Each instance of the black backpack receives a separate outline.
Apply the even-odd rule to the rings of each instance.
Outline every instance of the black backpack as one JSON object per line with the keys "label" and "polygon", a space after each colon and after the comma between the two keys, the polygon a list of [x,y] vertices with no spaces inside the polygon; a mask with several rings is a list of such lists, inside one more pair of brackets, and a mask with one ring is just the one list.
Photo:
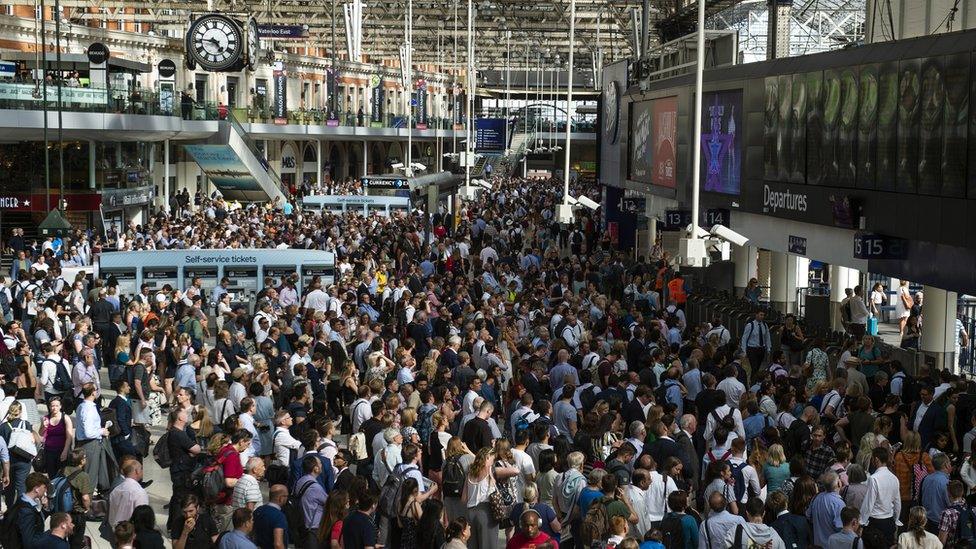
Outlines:
{"label": "black backpack", "polygon": [[976,511],[971,505],[954,505],[959,514],[956,525],[955,540],[951,547],[954,549],[972,549],[976,548]]}
{"label": "black backpack", "polygon": [[299,489],[297,493],[291,496],[286,503],[283,509],[288,526],[288,536],[291,541],[297,547],[302,547],[309,533],[308,529],[305,525],[305,520],[304,513],[302,509],[301,500],[305,493],[317,480],[311,479]]}
{"label": "black backpack", "polygon": [[662,535],[662,543],[666,549],[683,549],[685,548],[682,520],[682,515],[674,512],[669,512],[664,517],[660,524],[660,528]]}
{"label": "black backpack", "polygon": [[716,423],[715,428],[723,427],[730,432],[735,431],[734,409],[730,407],[728,414],[723,417],[719,417],[716,411],[712,410],[711,414]]}
{"label": "black backpack", "polygon": [[583,411],[586,412],[592,410],[597,400],[597,386],[592,385],[582,391],[579,398]]}
{"label": "black backpack", "polygon": [[63,361],[45,358],[44,362],[54,362],[56,366],[56,375],[53,384],[53,389],[58,393],[65,393],[71,391],[73,388],[73,384],[71,380],[71,376],[64,365]]}
{"label": "black backpack", "polygon": [[443,466],[442,477],[443,491],[445,496],[454,497],[459,497],[463,488],[465,478],[465,474],[460,462],[460,456],[455,456],[445,461]]}
{"label": "black backpack", "polygon": [[655,400],[655,404],[663,406],[666,402],[667,390],[672,386],[677,384],[672,380],[664,380],[654,389],[653,393]]}

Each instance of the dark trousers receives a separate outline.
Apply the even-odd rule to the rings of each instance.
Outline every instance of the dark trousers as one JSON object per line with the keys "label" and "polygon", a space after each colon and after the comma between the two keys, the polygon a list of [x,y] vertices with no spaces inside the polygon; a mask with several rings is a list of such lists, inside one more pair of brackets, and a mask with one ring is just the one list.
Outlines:
{"label": "dark trousers", "polygon": [[870,518],[867,526],[876,530],[881,533],[881,536],[884,542],[884,546],[888,547],[894,544],[896,531],[896,522],[894,517],[884,519]]}
{"label": "dark trousers", "polygon": [[79,512],[72,512],[71,515],[74,526],[74,530],[68,541],[71,548],[74,549],[82,549],[84,545],[84,541],[86,533],[86,526],[87,522],[85,513]]}
{"label": "dark trousers", "polygon": [[848,325],[848,330],[851,335],[859,339],[865,335],[866,331],[866,324],[856,324],[852,323]]}
{"label": "dark trousers", "polygon": [[766,347],[748,347],[746,351],[746,355],[748,359],[754,375],[758,370],[762,368],[763,362],[766,356]]}

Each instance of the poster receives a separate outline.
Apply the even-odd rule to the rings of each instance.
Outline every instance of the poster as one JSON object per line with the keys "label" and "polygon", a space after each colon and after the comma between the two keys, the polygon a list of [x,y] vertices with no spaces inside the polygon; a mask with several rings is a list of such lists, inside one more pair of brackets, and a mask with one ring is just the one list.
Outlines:
{"label": "poster", "polygon": [[383,81],[381,75],[373,74],[370,80],[372,88],[371,99],[371,110],[370,127],[383,127],[384,94]]}
{"label": "poster", "polygon": [[812,185],[820,184],[823,179],[822,161],[823,153],[823,146],[822,141],[824,132],[823,117],[823,72],[817,71],[806,74],[807,109],[806,114],[806,148],[807,152],[806,165],[806,183]]}
{"label": "poster", "polygon": [[174,113],[174,104],[175,84],[172,82],[160,82],[159,87],[159,103],[160,113],[168,115]]}
{"label": "poster", "polygon": [[456,82],[453,87],[453,94],[451,99],[450,108],[452,112],[452,119],[453,129],[458,130],[464,128],[464,94],[461,86]]}
{"label": "poster", "polygon": [[677,110],[677,96],[653,100],[653,110],[652,131],[654,138],[652,153],[652,163],[653,167],[652,184],[669,188],[676,188],[676,148]]}
{"label": "poster", "polygon": [[776,76],[765,77],[764,89],[763,148],[763,172],[765,180],[775,180],[778,172],[778,151],[777,144],[779,117],[779,80]]}
{"label": "poster", "polygon": [[898,111],[898,70],[897,63],[884,63],[879,70],[879,94],[877,140],[876,188],[880,190],[894,190],[895,186],[897,155],[897,147],[896,134]]}
{"label": "poster", "polygon": [[856,68],[847,68],[841,71],[840,78],[841,99],[837,129],[837,147],[836,151],[837,173],[836,185],[846,187],[854,187],[856,177],[856,158],[855,154],[857,137],[857,119],[859,104],[859,89]]}
{"label": "poster", "polygon": [[427,82],[423,79],[419,79],[416,84],[416,106],[415,127],[418,129],[427,129],[428,125],[427,100]]}
{"label": "poster", "polygon": [[945,106],[945,86],[943,78],[943,65],[941,56],[923,60],[921,79],[921,114],[918,192],[924,194],[938,194],[942,187],[942,170],[943,130]]}
{"label": "poster", "polygon": [[740,193],[742,161],[742,139],[738,132],[742,125],[742,90],[730,90],[704,94],[701,143],[702,151],[702,171],[704,182],[702,189],[706,191],[736,195]]}
{"label": "poster", "polygon": [[795,75],[793,79],[790,121],[790,141],[788,161],[791,167],[789,182],[802,184],[806,182],[806,159],[807,155],[806,136],[807,89],[808,81],[806,75]]}
{"label": "poster", "polygon": [[942,181],[941,196],[954,197],[965,196],[967,160],[966,155],[958,153],[967,149],[966,140],[970,107],[968,90],[970,75],[970,52],[965,52],[946,56],[944,68],[945,90],[945,113],[943,149],[941,156],[942,168]]}
{"label": "poster", "polygon": [[632,102],[630,116],[630,136],[629,179],[640,182],[651,183],[652,163],[651,153],[652,141],[651,131],[652,101]]}
{"label": "poster", "polygon": [[214,185],[220,189],[241,190],[261,190],[260,184],[229,145],[205,145],[184,145],[184,149],[189,153]]}
{"label": "poster", "polygon": [[821,147],[822,152],[821,165],[822,183],[828,185],[834,185],[838,182],[837,142],[838,126],[840,117],[841,97],[841,84],[839,71],[833,69],[829,69],[824,72],[823,105],[823,127]]}
{"label": "poster", "polygon": [[776,137],[777,174],[775,179],[781,181],[789,181],[791,169],[790,154],[791,132],[793,75],[779,75],[778,80],[778,94],[779,100],[777,117],[778,119]]}
{"label": "poster", "polygon": [[274,123],[280,125],[287,124],[287,78],[285,70],[275,70],[273,74],[274,86],[274,98],[273,111]]}

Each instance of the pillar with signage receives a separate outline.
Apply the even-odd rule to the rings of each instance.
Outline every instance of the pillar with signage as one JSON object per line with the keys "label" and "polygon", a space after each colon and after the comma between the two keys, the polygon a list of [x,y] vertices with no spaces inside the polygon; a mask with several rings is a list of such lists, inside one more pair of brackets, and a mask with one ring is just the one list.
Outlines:
{"label": "pillar with signage", "polygon": [[86,51],[87,56],[89,60],[90,82],[90,87],[97,89],[106,89],[108,86],[108,78],[107,63],[110,57],[109,49],[102,43],[96,42],[89,45]]}
{"label": "pillar with signage", "polygon": [[287,144],[281,148],[281,166],[280,175],[282,183],[290,188],[296,184],[296,178],[297,164],[298,160],[293,145]]}
{"label": "pillar with signage", "polygon": [[370,119],[370,127],[384,127],[384,96],[383,81],[381,75],[377,74],[373,74],[370,78],[371,92]]}
{"label": "pillar with signage", "polygon": [[177,68],[175,62],[169,59],[163,59],[157,64],[158,80],[158,86],[159,104],[160,112],[164,114],[171,114],[175,112],[176,100],[176,86],[175,77]]}
{"label": "pillar with signage", "polygon": [[744,246],[733,246],[733,261],[735,265],[734,288],[736,295],[744,295],[744,291],[748,284],[749,280],[757,276],[757,257],[758,249],[753,246],[748,245]]}
{"label": "pillar with signage", "polygon": [[795,258],[789,254],[778,252],[772,252],[770,274],[770,305],[786,314],[794,312],[796,296],[797,263]]}
{"label": "pillar with signage", "polygon": [[955,374],[959,374],[959,348],[957,348],[958,336],[956,323],[957,313],[956,309],[958,297],[957,293],[928,286],[923,286],[922,314],[924,319],[924,327],[920,339],[920,349],[924,354],[922,361],[932,370],[948,369]]}
{"label": "pillar with signage", "polygon": [[274,93],[272,114],[276,125],[283,125],[287,124],[287,74],[281,62],[277,62],[273,71]]}

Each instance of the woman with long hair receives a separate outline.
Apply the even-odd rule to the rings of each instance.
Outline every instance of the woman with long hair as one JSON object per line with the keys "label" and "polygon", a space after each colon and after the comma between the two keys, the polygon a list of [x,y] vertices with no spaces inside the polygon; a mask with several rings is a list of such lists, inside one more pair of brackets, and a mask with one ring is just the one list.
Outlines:
{"label": "woman with long hair", "polygon": [[[511,446],[511,442],[505,438],[495,440],[494,452],[495,454],[494,473],[497,489],[501,495],[503,504],[511,507],[517,500],[517,478],[520,470],[514,465],[514,457]],[[505,524],[507,539],[511,537],[512,524]]]}
{"label": "woman with long hair", "polygon": [[343,490],[337,490],[329,494],[316,536],[309,536],[317,542],[316,549],[342,549],[341,540],[343,520],[349,510],[349,493]]}
{"label": "woman with long hair", "polygon": [[765,479],[768,493],[779,491],[783,486],[784,482],[790,477],[790,469],[789,462],[786,460],[783,446],[779,444],[773,444],[768,448],[765,462],[762,468],[763,475]]}
{"label": "woman with long hair", "polygon": [[388,546],[394,549],[414,549],[421,546],[417,544],[419,523],[423,512],[419,496],[419,485],[416,479],[407,477],[403,482],[400,489],[400,495],[396,520],[391,522],[391,533]]}
{"label": "woman with long hair", "polygon": [[431,498],[423,502],[422,507],[422,516],[418,528],[417,546],[423,548],[440,548],[444,543],[446,539],[446,532],[444,526],[444,510],[443,503],[439,500]]}
{"label": "woman with long hair", "polygon": [[[475,456],[470,451],[460,437],[451,437],[446,446],[444,462],[446,467],[448,463],[459,465],[464,470],[469,467]],[[453,520],[457,518],[466,516],[466,503],[461,499],[461,494],[455,495],[451,495],[445,492],[443,495],[445,507],[447,514],[448,520]]]}
{"label": "woman with long hair", "polygon": [[927,520],[925,507],[919,506],[914,506],[909,509],[906,531],[899,535],[897,544],[899,549],[942,549],[942,543],[936,535],[930,532],[926,531]]}
{"label": "woman with long hair", "polygon": [[18,372],[15,381],[17,388],[16,396],[17,402],[21,404],[22,410],[22,417],[34,426],[41,421],[37,403],[43,397],[43,387],[39,384],[35,374],[35,369],[31,363],[30,357],[25,357],[25,360],[18,363],[17,368]]}
{"label": "woman with long hair", "polygon": [[45,459],[44,466],[45,472],[51,480],[55,478],[63,465],[67,460],[74,441],[74,429],[71,417],[63,413],[61,398],[55,397],[48,400],[49,414],[43,418],[39,434],[43,438]]}
{"label": "woman with long hair", "polygon": [[489,500],[489,496],[496,488],[492,464],[495,456],[492,448],[486,447],[479,450],[469,468],[462,491],[461,498],[467,509],[467,517],[472,529],[469,545],[470,549],[488,549],[498,547],[498,533],[499,525],[493,516]]}
{"label": "woman with long hair", "polygon": [[903,524],[907,519],[909,510],[914,496],[915,484],[914,466],[921,464],[929,474],[935,471],[930,455],[922,449],[920,434],[914,430],[903,434],[903,446],[894,454],[892,462],[892,471],[898,479],[900,488],[900,495],[902,502],[902,516],[898,518]]}

